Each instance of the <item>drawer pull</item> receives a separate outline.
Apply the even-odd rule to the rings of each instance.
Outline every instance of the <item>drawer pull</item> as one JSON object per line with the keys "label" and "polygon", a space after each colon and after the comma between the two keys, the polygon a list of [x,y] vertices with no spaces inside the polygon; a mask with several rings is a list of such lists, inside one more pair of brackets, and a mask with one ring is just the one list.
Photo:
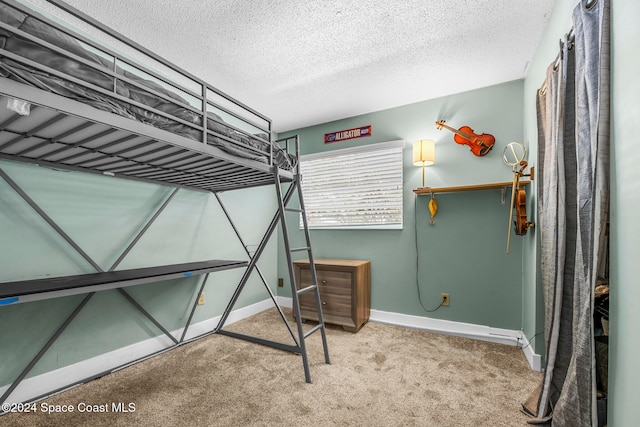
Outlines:
{"label": "drawer pull", "polygon": [[322,303],[322,305],[326,305],[327,304],[324,300]]}
{"label": "drawer pull", "polygon": [[327,280],[322,280],[322,284],[326,284],[327,282]]}

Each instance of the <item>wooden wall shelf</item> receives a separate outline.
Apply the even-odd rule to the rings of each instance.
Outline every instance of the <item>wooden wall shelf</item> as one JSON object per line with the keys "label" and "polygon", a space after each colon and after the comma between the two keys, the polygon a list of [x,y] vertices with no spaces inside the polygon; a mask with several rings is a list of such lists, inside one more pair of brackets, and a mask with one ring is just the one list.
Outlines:
{"label": "wooden wall shelf", "polygon": [[[492,189],[511,188],[514,184],[511,182],[497,182],[499,183],[494,183],[470,185],[457,186],[445,187],[439,187],[435,188],[431,187],[419,188],[412,190],[418,195],[426,195],[438,193],[457,192],[468,191],[487,190]],[[520,181],[519,185],[524,186],[528,185],[531,181]]]}

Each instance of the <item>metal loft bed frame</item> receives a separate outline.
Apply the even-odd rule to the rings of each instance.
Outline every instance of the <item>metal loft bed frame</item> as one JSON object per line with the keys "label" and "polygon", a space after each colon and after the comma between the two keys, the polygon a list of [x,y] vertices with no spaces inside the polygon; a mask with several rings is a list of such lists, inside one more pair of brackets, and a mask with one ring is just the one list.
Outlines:
{"label": "metal loft bed frame", "polygon": [[[234,268],[246,268],[215,329],[194,339],[217,333],[301,354],[306,381],[311,382],[305,339],[317,331],[321,332],[326,363],[330,363],[315,269],[310,286],[297,291],[293,269],[292,252],[305,251],[314,266],[297,161],[300,146],[297,137],[273,142],[269,119],[59,0],[48,0],[66,13],[90,25],[200,87],[199,93],[168,78],[163,74],[121,56],[116,52],[72,31],[13,0],[0,0],[0,12],[13,18],[0,21],[0,159],[163,184],[175,188],[106,272],[0,167],[0,177],[72,247],[96,269],[95,273],[73,276],[0,283],[0,306],[75,294],[87,294],[0,398],[0,404],[5,401],[96,292],[115,288],[174,342],[166,351],[190,341],[184,339],[198,301],[196,297],[181,338],[177,339],[128,294],[124,287],[204,274],[197,297],[202,293],[209,273]],[[246,252],[249,261],[215,260],[130,270],[117,270],[118,266],[175,196],[180,188],[213,193]],[[240,334],[223,329],[253,270],[257,272],[293,339],[293,345]],[[275,185],[279,206],[255,251],[251,254],[219,197],[218,192],[267,185]],[[257,263],[278,224],[283,232],[297,332],[293,331]],[[74,62],[73,68],[84,67],[112,80],[111,90],[34,60],[9,49],[10,43],[1,44],[3,36],[65,58]],[[64,81],[63,85],[72,85],[75,91],[88,91],[93,98],[99,98],[140,115],[159,118],[161,126],[134,120],[131,113],[120,115],[69,97],[48,88],[52,85],[35,83],[24,70],[53,82]],[[306,292],[314,292],[320,322],[306,333],[302,328],[298,296]],[[302,212],[306,241],[304,248],[290,248],[285,211]],[[123,84],[133,91],[141,90],[161,103],[150,106],[123,94]],[[110,60],[111,67],[91,61],[77,46],[88,46]],[[55,34],[48,37],[27,28],[34,22],[39,26],[52,27]],[[52,38],[56,34],[72,41],[69,49]],[[300,208],[289,208],[288,203],[297,191]],[[197,107],[172,93],[176,92],[196,100]],[[11,19],[29,16],[18,25]],[[137,76],[122,69],[136,69]],[[146,85],[147,78],[160,83]],[[105,372],[80,382],[103,376]]]}

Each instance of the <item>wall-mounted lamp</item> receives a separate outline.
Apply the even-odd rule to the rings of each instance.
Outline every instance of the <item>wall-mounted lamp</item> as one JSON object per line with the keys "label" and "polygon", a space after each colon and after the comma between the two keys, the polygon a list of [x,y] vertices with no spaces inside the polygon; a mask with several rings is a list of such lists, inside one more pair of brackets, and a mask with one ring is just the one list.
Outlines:
{"label": "wall-mounted lamp", "polygon": [[413,143],[413,162],[414,166],[422,166],[422,188],[425,188],[424,175],[424,170],[425,166],[429,166],[435,164],[435,142],[432,140],[420,140]]}

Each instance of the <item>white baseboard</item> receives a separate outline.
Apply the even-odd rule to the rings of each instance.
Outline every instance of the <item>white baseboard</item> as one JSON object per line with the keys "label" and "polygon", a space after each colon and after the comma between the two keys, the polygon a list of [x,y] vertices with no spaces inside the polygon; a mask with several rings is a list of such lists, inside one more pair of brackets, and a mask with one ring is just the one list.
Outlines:
{"label": "white baseboard", "polygon": [[[14,403],[30,401],[51,394],[55,391],[67,388],[97,375],[119,369],[129,364],[171,347],[173,343],[167,336],[161,335],[52,371],[32,377],[24,379],[7,399],[6,403]],[[532,369],[541,371],[541,358],[533,350],[525,336],[519,331],[495,328],[479,325],[441,320],[377,310],[371,310],[370,321],[380,323],[429,331],[511,345],[520,345]],[[273,307],[272,301],[268,299],[231,312],[225,324],[233,323]],[[212,331],[218,326],[221,316],[190,325],[184,340],[192,339]],[[293,299],[286,297],[276,297],[279,306],[291,308]],[[184,327],[172,332],[173,337],[181,337]],[[4,394],[11,385],[0,386],[0,396]]]}
{"label": "white baseboard", "polygon": [[[273,303],[270,298],[239,309],[237,309],[231,312],[225,323],[227,325],[231,324],[243,319],[254,315],[273,307]],[[214,330],[217,326],[222,316],[217,316],[213,318],[190,326],[184,340],[189,340]],[[182,328],[179,332],[182,333]]]}
{"label": "white baseboard", "polygon": [[291,308],[292,308],[292,298],[290,297],[286,297],[278,296],[277,299],[278,304],[282,307]]}
{"label": "white baseboard", "polygon": [[[16,403],[29,401],[52,394],[57,390],[65,389],[100,374],[116,370],[173,346],[173,342],[165,335],[161,335],[102,354],[62,368],[32,377],[24,379],[8,397],[5,403]],[[249,306],[232,311],[225,324],[227,325],[261,312],[273,306],[272,300],[268,299]],[[185,340],[189,340],[210,332],[216,328],[222,316],[217,316],[214,318],[194,324],[189,327],[185,336]],[[179,340],[185,328],[181,328],[170,333]],[[9,389],[10,385],[0,386],[0,397]]]}
{"label": "white baseboard", "polygon": [[522,347],[526,357],[530,365],[533,370],[540,371],[540,356],[533,353],[533,349],[529,346],[525,336],[521,331],[507,329],[497,328],[481,325],[435,319],[425,317],[395,313],[376,310],[371,310],[369,321],[380,323],[417,329],[433,332],[492,342],[497,343]]}
{"label": "white baseboard", "polygon": [[543,371],[542,363],[542,359],[541,355],[535,353],[530,343],[523,333],[521,345],[522,349],[523,347],[523,352],[529,363],[532,369],[539,372]]}
{"label": "white baseboard", "polygon": [[476,339],[510,345],[517,345],[522,336],[520,331],[496,328],[480,325],[451,321],[430,318],[376,310],[371,310],[370,321],[374,322],[406,327],[439,333]]}
{"label": "white baseboard", "polygon": [[[374,322],[392,325],[469,338],[510,345],[521,347],[532,369],[537,371],[541,371],[541,357],[533,352],[533,349],[524,335],[521,331],[497,328],[480,325],[436,319],[377,310],[371,310],[369,321]],[[292,307],[292,298],[278,297],[278,303],[283,307]]]}

